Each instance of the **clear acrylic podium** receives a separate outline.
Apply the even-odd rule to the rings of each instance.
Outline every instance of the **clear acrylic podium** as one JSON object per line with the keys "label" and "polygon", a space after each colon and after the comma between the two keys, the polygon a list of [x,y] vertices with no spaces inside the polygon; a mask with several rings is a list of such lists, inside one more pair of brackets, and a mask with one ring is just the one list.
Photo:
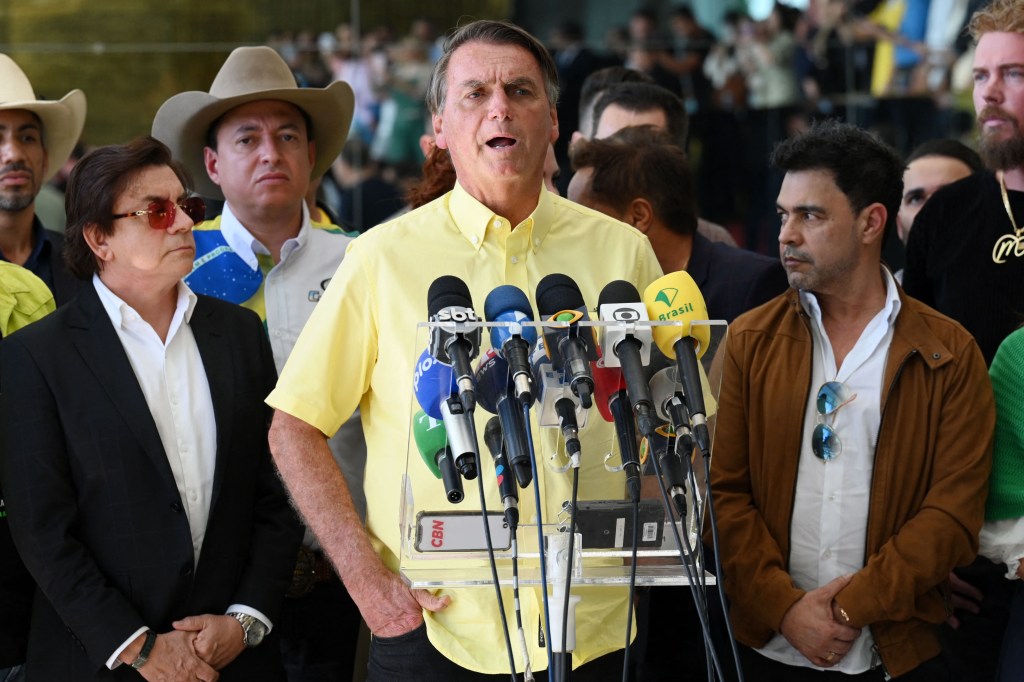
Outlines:
{"label": "clear acrylic podium", "polygon": [[[410,587],[421,589],[491,587],[494,582],[485,541],[477,481],[463,481],[465,497],[458,505],[447,502],[441,482],[427,472],[410,429],[407,439],[406,472],[399,492],[401,547],[398,572]],[[596,403],[604,397],[596,394],[591,410],[577,410],[582,446],[573,565],[571,575],[572,590],[593,586],[628,585],[631,577],[632,536],[634,507],[628,498],[614,426],[603,418]],[[530,415],[538,478],[519,492],[520,520],[517,533],[518,585],[542,585],[534,487],[540,485],[545,553],[564,553],[567,547],[572,473],[559,429],[546,424],[536,404]],[[636,585],[689,585],[652,463],[641,447],[642,479],[636,573]],[[503,519],[492,458],[483,440],[484,427],[491,415],[478,405],[474,414],[480,454],[479,462],[500,585],[513,585],[513,557],[512,532]],[[709,428],[713,437],[721,371],[715,360],[728,327],[724,321],[694,322],[693,328],[707,327],[710,341],[700,360]],[[692,457],[695,486],[686,485],[690,514],[677,526],[695,548],[701,543],[693,501],[703,513],[704,467],[699,452]],[[473,361],[474,370],[490,344],[489,333],[496,323],[465,322],[463,329],[482,329],[481,351]],[[622,322],[580,322],[581,333],[593,333],[597,340]],[[442,323],[419,323],[416,348],[428,348],[430,331]],[[657,326],[683,328],[674,322],[626,322],[627,331]],[[545,322],[523,324],[536,329],[538,335],[566,327],[562,324]],[[652,345],[652,368],[676,366]],[[698,560],[690,564],[695,576],[703,574],[706,584],[714,584],[714,576],[707,574]],[[566,579],[547,570],[547,584]],[[410,414],[419,409],[414,396],[409,407]]]}

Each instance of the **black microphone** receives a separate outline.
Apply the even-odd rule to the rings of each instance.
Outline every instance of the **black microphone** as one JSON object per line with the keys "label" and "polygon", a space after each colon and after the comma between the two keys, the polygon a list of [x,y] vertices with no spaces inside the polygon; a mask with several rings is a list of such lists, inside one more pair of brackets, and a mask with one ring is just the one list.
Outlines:
{"label": "black microphone", "polygon": [[626,479],[627,491],[632,502],[639,502],[641,490],[640,475],[640,465],[636,429],[630,402],[625,390],[618,390],[611,394],[608,400],[608,407],[612,415],[619,444],[620,455]]}
{"label": "black microphone", "polygon": [[518,501],[518,490],[514,478],[510,473],[510,467],[504,449],[503,435],[500,421],[497,416],[492,416],[486,424],[484,434],[484,441],[491,453],[494,464],[499,493],[504,509],[505,519],[511,529],[517,528],[519,518]]}
{"label": "black microphone", "polygon": [[564,372],[574,395],[578,398],[585,410],[591,408],[594,385],[589,362],[598,360],[597,344],[592,328],[579,326],[579,321],[589,321],[585,302],[577,284],[568,276],[556,273],[545,276],[537,285],[536,298],[539,314],[549,321],[569,322],[568,328],[545,328],[543,338],[546,351],[555,369]]}
{"label": "black microphone", "polygon": [[471,361],[478,353],[482,334],[481,327],[470,328],[469,323],[480,322],[473,309],[469,290],[465,282],[454,276],[447,275],[435,279],[428,289],[428,314],[431,322],[440,323],[431,328],[430,353],[439,360],[453,366],[460,399],[467,411],[472,412],[475,406],[475,394]]}
{"label": "black microphone", "polygon": [[464,498],[462,484],[448,442],[446,430],[442,422],[426,415],[423,411],[418,411],[413,418],[413,435],[421,458],[436,478],[443,480],[448,501],[454,504],[461,502]]}
{"label": "black microphone", "polygon": [[578,457],[581,452],[581,445],[579,439],[579,428],[576,416],[576,408],[575,403],[571,398],[563,397],[556,401],[555,408],[559,421],[559,425],[565,442],[567,454],[574,462],[578,462]]}
{"label": "black microphone", "polygon": [[654,407],[644,370],[645,366],[649,365],[652,342],[652,334],[649,326],[636,326],[636,322],[645,322],[649,320],[646,309],[636,288],[628,281],[618,280],[606,285],[600,295],[598,305],[601,320],[614,324],[602,328],[603,336],[601,344],[606,367],[620,366],[641,434],[650,438],[655,428],[653,413]]}

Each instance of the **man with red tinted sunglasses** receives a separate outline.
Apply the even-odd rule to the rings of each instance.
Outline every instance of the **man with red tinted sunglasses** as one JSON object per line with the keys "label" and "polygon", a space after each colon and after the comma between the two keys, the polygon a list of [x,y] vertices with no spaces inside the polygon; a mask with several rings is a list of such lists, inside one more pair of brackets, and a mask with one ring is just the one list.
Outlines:
{"label": "man with red tinted sunglasses", "polygon": [[[351,238],[334,225],[313,223],[304,199],[312,177],[320,177],[341,152],[352,119],[354,103],[351,87],[339,80],[323,88],[299,88],[286,63],[269,47],[246,47],[231,52],[208,91],[178,93],[163,104],[154,118],[153,135],[166,143],[194,176],[200,195],[225,199],[222,215],[197,226],[195,267],[185,280],[192,289],[255,310],[266,323],[278,372],[282,369],[301,331],[342,259]],[[290,682],[310,680],[350,680],[360,619],[354,603],[320,551],[312,534],[308,532],[298,556],[295,577],[278,631]],[[365,445],[357,413],[330,440],[331,450],[353,489],[361,492]]]}
{"label": "man with red tinted sunglasses", "polygon": [[138,673],[145,680],[277,682],[284,675],[276,646],[258,646],[277,622],[302,532],[270,460],[267,439],[269,412],[262,399],[276,380],[270,346],[257,316],[228,303],[192,292],[181,280],[193,268],[193,221],[201,216],[202,202],[188,198],[188,178],[164,145],[150,137],[98,149],[83,158],[71,173],[67,192],[68,222],[65,256],[71,270],[86,282],[76,299],[0,342],[0,470],[12,537],[39,590],[33,602],[25,679],[40,680],[121,680]]}

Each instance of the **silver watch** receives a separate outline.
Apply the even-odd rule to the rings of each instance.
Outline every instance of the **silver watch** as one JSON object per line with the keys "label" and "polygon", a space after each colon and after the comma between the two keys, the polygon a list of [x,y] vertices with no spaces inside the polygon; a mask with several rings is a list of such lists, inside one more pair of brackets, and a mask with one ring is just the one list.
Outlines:
{"label": "silver watch", "polygon": [[246,648],[253,648],[259,645],[263,640],[267,632],[267,626],[256,617],[240,612],[233,612],[226,614],[239,621],[243,628],[243,642]]}

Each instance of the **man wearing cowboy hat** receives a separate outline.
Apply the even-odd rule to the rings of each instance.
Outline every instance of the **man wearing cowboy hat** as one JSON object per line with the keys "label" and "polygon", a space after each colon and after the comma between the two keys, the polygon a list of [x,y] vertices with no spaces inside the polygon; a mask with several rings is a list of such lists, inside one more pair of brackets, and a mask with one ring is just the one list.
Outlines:
{"label": "man wearing cowboy hat", "polygon": [[[319,178],[341,152],[352,118],[354,102],[351,88],[341,80],[322,88],[299,88],[287,64],[269,47],[242,47],[231,52],[207,92],[194,91],[177,94],[164,103],[155,116],[152,135],[166,143],[194,176],[199,194],[225,201],[222,215],[197,225],[195,267],[185,281],[194,291],[233,302],[256,311],[266,323],[278,372],[282,369],[301,330],[342,259],[351,238],[334,225],[313,223],[304,199],[312,177]],[[307,531],[279,628],[285,663],[291,682],[309,679],[350,679],[359,625],[358,611],[320,551],[311,532]],[[357,413],[342,426],[330,441],[335,458],[355,490],[361,490],[365,446]]]}
{"label": "man wearing cowboy hat", "polygon": [[62,166],[79,140],[86,116],[86,97],[79,89],[72,90],[58,101],[38,100],[27,77],[9,56],[0,54],[0,259],[24,266],[42,279],[53,292],[58,306],[62,305],[77,292],[79,284],[65,269],[61,257],[63,238],[59,233],[46,230],[35,213],[35,199],[41,188]]}

